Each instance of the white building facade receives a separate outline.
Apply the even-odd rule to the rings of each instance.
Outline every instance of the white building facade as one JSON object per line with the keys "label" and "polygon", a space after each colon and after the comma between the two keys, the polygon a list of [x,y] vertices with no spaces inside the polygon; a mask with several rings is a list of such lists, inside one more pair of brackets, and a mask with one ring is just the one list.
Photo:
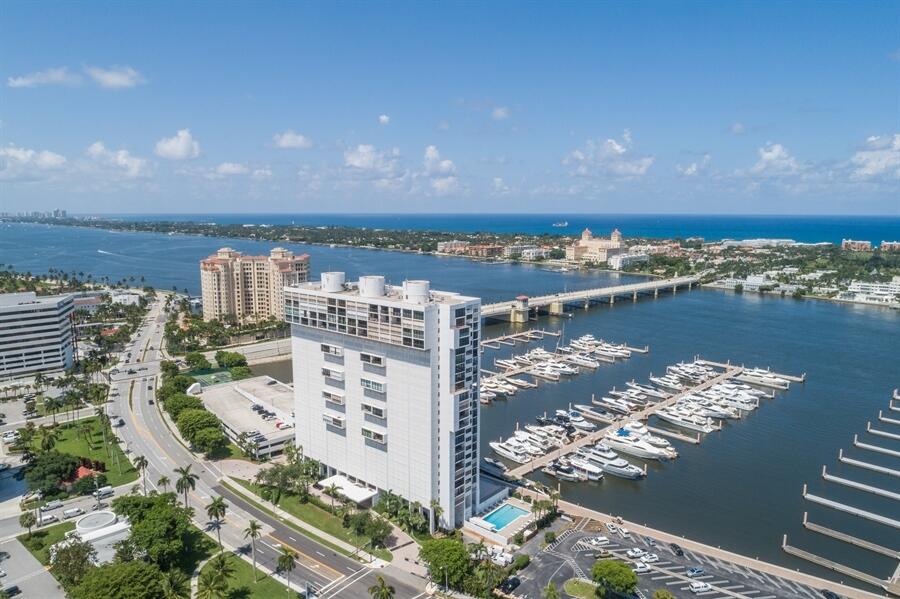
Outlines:
{"label": "white building facade", "polygon": [[291,324],[295,405],[296,442],[306,456],[321,461],[325,476],[342,475],[358,485],[380,492],[389,490],[410,502],[418,502],[430,517],[432,501],[440,505],[440,526],[456,528],[478,511],[478,464],[480,299],[431,290],[428,281],[405,281],[402,286],[388,286],[381,276],[361,277],[358,283],[348,283],[343,272],[322,273],[322,281],[285,287],[285,319]]}
{"label": "white building facade", "polygon": [[74,337],[71,318],[74,310],[74,299],[72,295],[50,296],[38,296],[33,292],[0,294],[0,379],[42,372],[67,369],[73,365],[74,349]]}

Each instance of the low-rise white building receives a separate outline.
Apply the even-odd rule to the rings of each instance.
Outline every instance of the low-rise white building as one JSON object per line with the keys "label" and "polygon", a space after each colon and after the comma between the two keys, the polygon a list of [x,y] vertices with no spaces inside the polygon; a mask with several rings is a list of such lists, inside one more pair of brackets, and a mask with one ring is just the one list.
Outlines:
{"label": "low-rise white building", "polygon": [[437,242],[437,251],[440,253],[463,253],[470,244],[468,241],[454,240],[441,242]]}
{"label": "low-rise white building", "polygon": [[502,254],[504,258],[520,257],[525,259],[524,252],[539,249],[538,247],[532,244],[509,244],[511,245],[504,246]]}
{"label": "low-rise white building", "polygon": [[859,302],[877,304],[900,304],[900,277],[893,277],[892,281],[888,282],[874,282],[852,281],[846,292],[840,293],[840,299]]}
{"label": "low-rise white building", "polygon": [[72,295],[48,296],[38,296],[33,292],[0,294],[0,379],[32,373],[67,369],[72,366],[74,355],[74,336],[72,324],[72,316],[74,309],[74,300]]}
{"label": "low-rise white building", "polygon": [[646,262],[649,260],[649,256],[645,254],[635,253],[629,253],[610,256],[607,262],[609,267],[613,270],[620,270],[634,264]]}
{"label": "low-rise white building", "polygon": [[534,247],[524,249],[521,253],[521,257],[523,260],[530,261],[549,258],[551,250],[544,248]]}

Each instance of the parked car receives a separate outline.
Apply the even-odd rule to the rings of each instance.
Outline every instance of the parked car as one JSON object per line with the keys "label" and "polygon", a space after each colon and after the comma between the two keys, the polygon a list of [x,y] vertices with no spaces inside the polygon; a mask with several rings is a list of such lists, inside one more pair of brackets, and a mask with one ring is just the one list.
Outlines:
{"label": "parked car", "polygon": [[653,553],[647,553],[640,558],[642,562],[647,563],[654,563],[659,561],[659,557]]}
{"label": "parked car", "polygon": [[605,545],[609,543],[609,539],[604,536],[598,536],[587,539],[587,543],[593,546],[600,546]]}
{"label": "parked car", "polygon": [[684,552],[683,550],[678,544],[674,543],[670,543],[669,547],[673,552],[676,556],[682,557],[684,556]]}
{"label": "parked car", "polygon": [[520,586],[521,582],[518,577],[513,576],[506,579],[500,584],[499,589],[504,593],[510,593],[514,590]]}
{"label": "parked car", "polygon": [[841,596],[827,589],[822,589],[821,591],[820,589],[820,594],[826,599],[842,599]]}
{"label": "parked car", "polygon": [[43,512],[47,512],[52,510],[57,509],[63,506],[63,502],[59,500],[52,500],[41,506],[40,510]]}
{"label": "parked car", "polygon": [[53,514],[42,514],[40,520],[40,525],[47,525],[53,523],[58,522],[59,518]]}
{"label": "parked car", "polygon": [[700,567],[693,567],[688,569],[685,575],[690,578],[695,578],[704,575],[705,573],[704,569]]}
{"label": "parked car", "polygon": [[606,523],[606,525],[605,525],[607,529],[610,534],[616,534],[618,530],[618,529],[615,524],[611,523]]}
{"label": "parked car", "polygon": [[640,558],[644,556],[646,552],[639,548],[630,548],[625,554],[630,558]]}
{"label": "parked car", "polygon": [[690,583],[689,589],[692,593],[697,594],[706,592],[712,589],[711,585],[705,582],[695,581]]}
{"label": "parked car", "polygon": [[12,597],[20,595],[21,591],[19,587],[15,585],[13,585],[3,589],[3,590],[7,596]]}
{"label": "parked car", "polygon": [[63,518],[68,519],[76,517],[84,514],[84,510],[81,508],[72,508],[66,509],[63,513]]}
{"label": "parked car", "polygon": [[645,563],[641,562],[635,562],[632,567],[633,572],[636,574],[643,574],[651,572],[651,570]]}

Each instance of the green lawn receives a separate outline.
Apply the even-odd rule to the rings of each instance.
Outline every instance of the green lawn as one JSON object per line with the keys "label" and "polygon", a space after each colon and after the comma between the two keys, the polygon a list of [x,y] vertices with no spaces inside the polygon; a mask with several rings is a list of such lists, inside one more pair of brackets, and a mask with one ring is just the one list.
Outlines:
{"label": "green lawn", "polygon": [[[108,469],[105,473],[109,485],[114,487],[138,480],[138,473],[116,443],[110,443],[104,448],[102,426],[96,417],[59,425],[60,435],[54,448],[57,451],[79,457],[84,457],[103,461]],[[80,432],[80,427],[85,424],[91,425],[90,444]],[[34,443],[35,447],[39,447],[40,441],[36,438]],[[111,440],[112,436],[107,430],[107,440]],[[119,467],[115,466],[118,460]]]}
{"label": "green lawn", "polygon": [[[356,536],[353,532],[343,527],[341,519],[327,511],[311,503],[302,503],[296,496],[283,494],[278,507],[303,521],[332,536],[358,547],[368,542],[368,538]],[[261,490],[259,486],[245,480],[235,479],[239,484],[259,497]],[[384,549],[375,549],[370,553],[389,562],[392,558],[392,554]]]}
{"label": "green lawn", "polygon": [[64,538],[65,533],[75,528],[75,521],[68,521],[38,530],[34,530],[30,536],[27,532],[16,537],[34,556],[39,562],[45,566],[49,564],[49,548]]}
{"label": "green lawn", "polygon": [[596,596],[596,585],[581,580],[573,579],[569,579],[564,584],[564,590],[568,595],[582,599],[594,599]]}
{"label": "green lawn", "polygon": [[207,386],[220,383],[231,382],[232,378],[228,368],[210,368],[212,369],[194,370],[183,373],[196,379],[203,386]]}
{"label": "green lawn", "polygon": [[[278,597],[301,597],[298,593],[292,591],[286,586],[261,571],[257,573],[258,581],[254,582],[254,572],[252,564],[248,563],[234,554],[227,553],[227,560],[234,569],[234,576],[229,582],[229,591],[226,599],[272,599]],[[299,574],[295,571],[292,575],[292,581],[301,579]],[[212,568],[209,561],[204,567],[202,573]]]}
{"label": "green lawn", "polygon": [[186,548],[179,557],[179,566],[182,571],[190,577],[201,562],[215,555],[218,551],[218,547],[217,543],[213,538],[194,526],[190,526],[189,535],[185,542]]}

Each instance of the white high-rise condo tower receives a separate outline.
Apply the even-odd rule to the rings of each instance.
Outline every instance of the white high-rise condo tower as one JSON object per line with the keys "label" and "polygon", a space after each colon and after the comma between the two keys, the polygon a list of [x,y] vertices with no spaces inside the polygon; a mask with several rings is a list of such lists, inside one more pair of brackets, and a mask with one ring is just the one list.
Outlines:
{"label": "white high-rise condo tower", "polygon": [[73,365],[74,351],[74,338],[71,318],[74,308],[74,300],[72,295],[38,296],[33,292],[16,293],[0,294],[0,379],[46,371],[67,369]]}
{"label": "white high-rise condo tower", "polygon": [[295,399],[296,442],[306,456],[320,461],[325,475],[341,475],[352,483],[375,492],[392,491],[411,503],[418,502],[430,519],[433,504],[440,505],[440,524],[447,528],[458,527],[478,510],[478,467],[480,299],[431,289],[428,281],[405,281],[402,286],[387,286],[383,276],[364,276],[356,283],[348,283],[343,272],[322,273],[321,281],[285,287],[285,319],[291,324]]}

